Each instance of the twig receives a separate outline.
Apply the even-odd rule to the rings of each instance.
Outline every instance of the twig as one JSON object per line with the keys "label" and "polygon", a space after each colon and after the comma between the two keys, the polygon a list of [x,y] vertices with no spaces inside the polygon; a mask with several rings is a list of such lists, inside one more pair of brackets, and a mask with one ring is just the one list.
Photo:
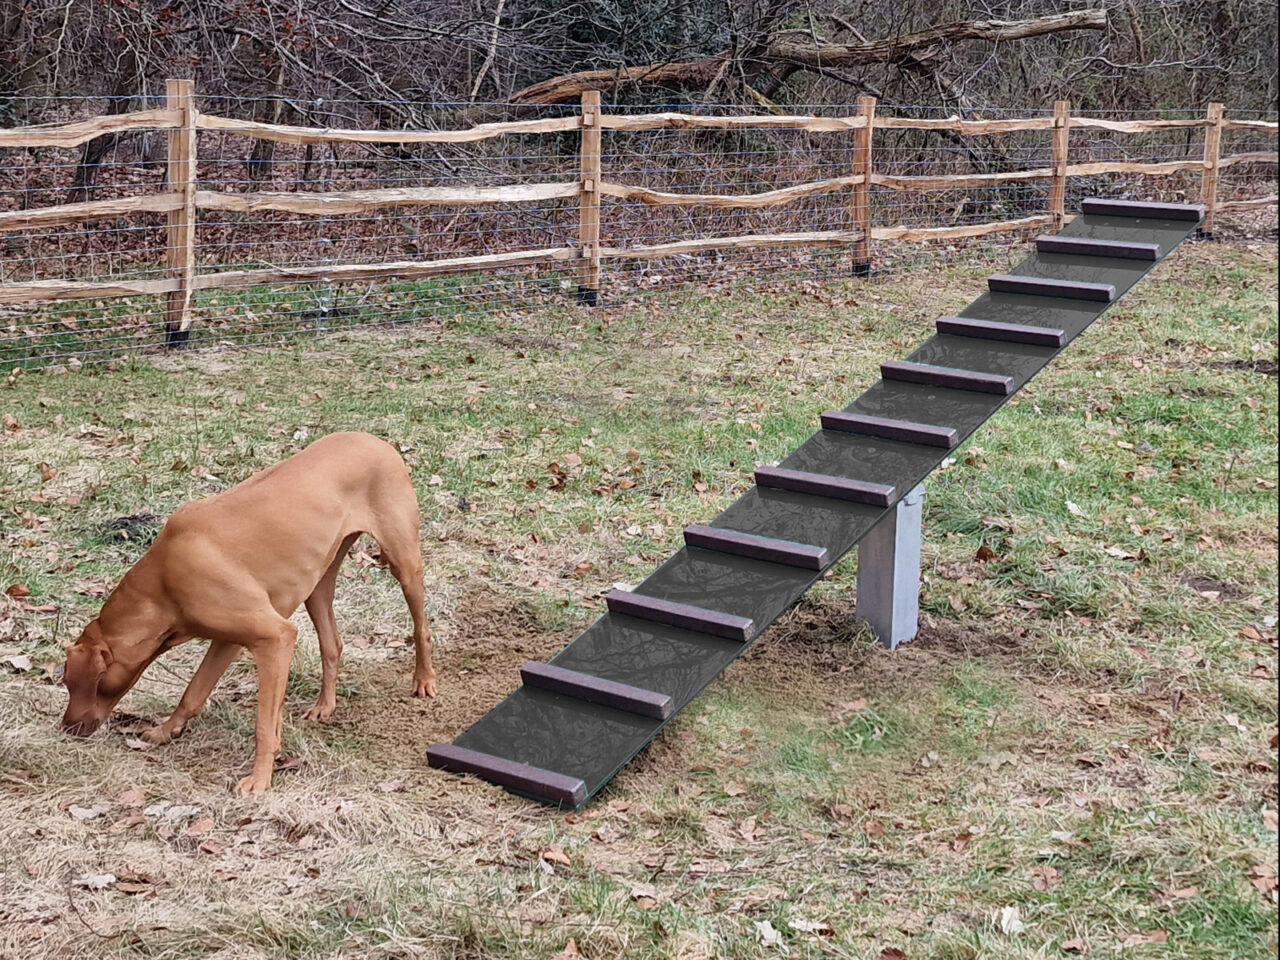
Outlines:
{"label": "twig", "polygon": [[68,903],[76,917],[85,928],[96,937],[106,940],[115,939],[118,934],[105,934],[96,929],[92,926],[81,912],[72,894],[73,884],[71,878],[67,878],[66,888]]}

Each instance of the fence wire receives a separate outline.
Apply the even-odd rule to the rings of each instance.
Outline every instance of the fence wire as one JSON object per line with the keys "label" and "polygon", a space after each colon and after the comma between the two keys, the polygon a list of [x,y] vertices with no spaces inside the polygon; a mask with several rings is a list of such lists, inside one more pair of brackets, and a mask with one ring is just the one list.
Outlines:
{"label": "fence wire", "polygon": [[[201,210],[196,231],[196,273],[440,259],[578,244],[577,196],[538,202],[464,206],[396,206],[362,214],[332,215]],[[239,194],[265,191],[304,194],[405,187],[499,186],[578,181],[580,133],[514,134],[469,144],[281,144],[224,131],[197,132],[198,190]],[[195,344],[268,344],[354,326],[446,321],[465,314],[507,315],[572,303],[578,281],[569,263],[408,279],[196,290],[192,339]],[[603,132],[602,178],[669,193],[752,194],[850,174],[854,161],[852,133],[698,128]],[[102,136],[78,148],[0,149],[0,210],[32,210],[64,203],[151,195],[166,190],[166,130]],[[134,213],[65,225],[0,232],[0,285],[56,280],[115,281],[165,277],[168,238],[165,213]],[[0,365],[88,362],[161,347],[165,317],[163,296],[0,305]],[[605,306],[662,294],[677,286],[819,281],[851,275],[848,248],[777,247],[687,254],[650,260],[606,259],[600,297]],[[849,230],[853,225],[849,192],[808,196],[783,206],[749,209],[654,205],[603,198],[601,244],[616,247],[754,234]],[[875,173],[897,177],[1000,173],[1051,166],[1051,133],[1037,130],[978,136],[931,130],[877,129],[872,146]],[[926,191],[870,190],[872,225],[919,228],[972,225],[1044,214],[1048,209],[1048,179]],[[206,114],[276,123],[370,129],[394,125],[393,104],[210,97],[198,103]],[[1174,128],[1139,135],[1073,128],[1067,162],[1201,160],[1204,129]],[[1017,238],[1007,236],[935,243],[873,242],[874,271],[891,277],[946,258],[1007,259]],[[1157,177],[1123,174],[1068,178],[1067,214],[1089,195],[1195,202],[1200,190],[1198,171]],[[428,112],[442,130],[501,120],[577,116],[579,105],[440,104]],[[63,122],[163,104],[89,98],[22,104],[13,114]],[[1275,194],[1276,165],[1250,163],[1221,170],[1220,202]],[[1275,150],[1274,131],[1224,131],[1222,154]],[[1275,208],[1222,217],[1218,232],[1275,231]],[[937,108],[879,104],[877,114],[926,119],[944,118]],[[640,108],[604,107],[609,114],[717,111],[675,103]],[[853,105],[792,106],[789,112],[822,116],[853,116]],[[1201,120],[1203,110],[1170,110],[1140,118]],[[1051,110],[994,112],[987,119],[1048,116]],[[1229,111],[1232,119],[1275,119]],[[1135,120],[1133,115],[1073,114]]]}

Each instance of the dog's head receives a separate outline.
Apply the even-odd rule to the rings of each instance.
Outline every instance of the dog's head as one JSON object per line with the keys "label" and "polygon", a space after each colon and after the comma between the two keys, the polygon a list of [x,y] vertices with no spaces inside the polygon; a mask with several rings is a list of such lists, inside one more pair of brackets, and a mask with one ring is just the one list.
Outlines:
{"label": "dog's head", "polygon": [[92,621],[85,629],[77,641],[68,650],[63,680],[69,694],[69,702],[61,724],[63,730],[76,736],[87,736],[94,732],[107,718],[115,705],[133,684],[140,672],[117,662],[96,621]]}

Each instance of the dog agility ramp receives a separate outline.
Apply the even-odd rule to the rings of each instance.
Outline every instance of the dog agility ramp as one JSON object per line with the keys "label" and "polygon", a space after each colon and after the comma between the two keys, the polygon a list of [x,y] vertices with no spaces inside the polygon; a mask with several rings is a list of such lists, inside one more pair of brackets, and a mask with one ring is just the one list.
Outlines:
{"label": "dog agility ramp", "polygon": [[522,671],[524,684],[452,743],[434,745],[427,753],[431,766],[480,776],[514,792],[565,807],[578,807],[601,788],[768,627],[1015,392],[1199,226],[1203,207],[1093,200],[1060,234],[1037,239],[1037,249],[1010,274],[991,277],[987,292],[957,316],[939,319],[936,333],[905,360],[884,363],[881,380],[843,410],[822,414],[822,429],[776,467],[759,467],[755,486],[708,525],[687,528],[686,545],[632,592],[615,591],[607,597],[609,611],[547,664],[528,664]]}

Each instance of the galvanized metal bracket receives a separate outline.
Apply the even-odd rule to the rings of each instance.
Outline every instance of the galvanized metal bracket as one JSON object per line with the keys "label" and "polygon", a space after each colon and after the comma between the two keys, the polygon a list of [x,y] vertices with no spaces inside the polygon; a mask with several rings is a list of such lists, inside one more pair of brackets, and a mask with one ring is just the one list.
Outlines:
{"label": "galvanized metal bracket", "polygon": [[858,546],[857,616],[868,624],[879,642],[891,650],[915,637],[918,631],[924,485],[920,484],[911,490],[863,539]]}

